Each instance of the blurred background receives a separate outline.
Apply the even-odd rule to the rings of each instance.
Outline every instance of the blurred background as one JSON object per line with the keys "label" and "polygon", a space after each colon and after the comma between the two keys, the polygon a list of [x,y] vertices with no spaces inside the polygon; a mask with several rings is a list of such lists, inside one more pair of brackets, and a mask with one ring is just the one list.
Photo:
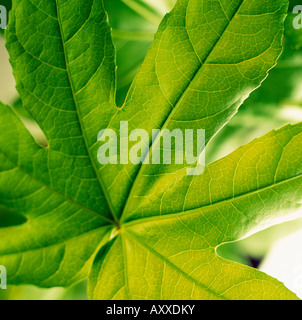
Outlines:
{"label": "blurred background", "polygon": [[[302,0],[290,0],[289,14],[285,23],[284,50],[275,68],[271,70],[269,75],[260,88],[252,93],[249,98],[241,107],[238,113],[225,128],[221,130],[208,146],[205,160],[210,163],[228,154],[242,145],[272,130],[280,127],[288,123],[295,123],[302,120],[302,29],[293,29],[293,19],[297,16],[292,13],[296,5],[302,5]],[[173,7],[175,0],[104,0],[110,23],[117,54],[117,105],[122,105],[129,87],[141,64],[153,40],[154,35],[163,16]],[[254,267],[265,272],[281,281],[302,299],[302,219],[300,219],[273,227],[242,240],[224,245],[218,248],[218,252],[222,257]],[[10,105],[19,115],[38,143],[43,144],[45,140],[43,134],[38,126],[23,107],[16,91],[8,54],[5,48],[4,32],[0,29],[0,101]],[[70,300],[87,299],[86,290],[86,281],[66,289],[61,288],[43,289],[30,286],[8,286],[7,290],[0,290],[0,299],[18,300],[22,299],[33,300],[50,300],[55,299]],[[11,10],[11,0],[0,0],[0,4]],[[0,225],[6,219],[1,219],[6,214],[0,211]]]}

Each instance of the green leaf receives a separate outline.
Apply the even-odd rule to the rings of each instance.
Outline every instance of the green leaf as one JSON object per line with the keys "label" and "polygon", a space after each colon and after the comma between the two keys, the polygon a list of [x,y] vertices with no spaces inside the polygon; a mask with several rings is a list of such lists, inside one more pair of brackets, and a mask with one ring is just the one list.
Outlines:
{"label": "green leaf", "polygon": [[[301,149],[302,125],[286,126],[246,145],[225,158],[208,166],[202,176],[187,176],[188,165],[110,164],[100,165],[96,156],[102,142],[96,140],[100,130],[110,128],[119,134],[121,121],[129,121],[129,131],[138,128],[145,129],[151,138],[152,129],[206,129],[206,145],[230,119],[250,93],[260,85],[276,62],[282,50],[281,41],[288,1],[225,0],[179,0],[172,11],[161,22],[153,43],[120,109],[116,105],[116,78],[115,51],[102,0],[89,0],[84,3],[79,0],[14,0],[7,36],[7,46],[22,103],[43,130],[47,140],[47,147],[36,143],[13,110],[0,104],[0,208],[18,214],[19,220],[9,221],[0,228],[0,265],[6,265],[10,284],[35,284],[39,286],[67,286],[89,276],[89,297],[96,299],[293,299],[295,295],[276,280],[254,269],[221,259],[216,253],[216,248],[223,243],[239,239],[267,226],[299,216],[301,201]],[[153,147],[142,155],[147,160],[160,142],[162,131],[153,142],[149,139],[142,142]],[[124,0],[128,7],[146,13],[146,6],[140,1]]]}
{"label": "green leaf", "polygon": [[290,121],[294,123],[302,119],[299,113],[302,115],[302,103],[300,92],[300,88],[302,84],[301,74],[302,70],[302,55],[301,50],[297,50],[293,48],[293,44],[288,34],[292,28],[292,24],[289,23],[292,17],[288,16],[286,20],[285,36],[283,40],[284,47],[283,52],[275,68],[271,70],[268,77],[258,90],[254,91],[251,95],[240,108],[238,114],[230,122],[227,126],[223,128],[211,142],[207,149],[207,162],[209,163],[226,155],[233,151],[238,147],[250,141],[255,137],[263,135],[268,131],[281,126],[286,122]]}
{"label": "green leaf", "polygon": [[113,42],[116,47],[117,79],[116,101],[118,106],[122,105],[128,90],[138,70],[140,65],[143,61],[148,49],[152,43],[156,30],[161,19],[161,13],[154,10],[144,3],[139,1],[105,0],[104,5],[108,13],[110,25],[112,29]]}
{"label": "green leaf", "polygon": [[[294,126],[287,126],[264,136],[239,149],[227,157],[208,166],[203,176],[196,179],[186,191],[186,201],[191,207],[170,215],[140,219],[124,224],[119,235],[96,259],[91,276],[90,295],[96,299],[143,299],[210,299],[214,298],[229,299],[274,299],[295,298],[280,283],[254,269],[227,261],[217,256],[216,249],[220,244],[233,241],[284,220],[301,216],[301,210],[302,153],[297,151],[300,147],[302,139],[302,124]],[[168,206],[177,195],[174,189],[169,192],[162,192],[161,202]],[[148,193],[141,198],[151,198]],[[160,198],[159,193],[152,197]]]}
{"label": "green leaf", "polygon": [[135,1],[131,0],[105,0],[104,3],[105,8],[108,13],[110,25],[112,29],[112,35],[114,44],[116,48],[117,80],[116,101],[118,106],[122,106],[130,86],[142,63],[148,50],[152,43],[155,33],[164,14],[171,10],[176,1],[174,0],[164,0],[160,1],[148,0]]}

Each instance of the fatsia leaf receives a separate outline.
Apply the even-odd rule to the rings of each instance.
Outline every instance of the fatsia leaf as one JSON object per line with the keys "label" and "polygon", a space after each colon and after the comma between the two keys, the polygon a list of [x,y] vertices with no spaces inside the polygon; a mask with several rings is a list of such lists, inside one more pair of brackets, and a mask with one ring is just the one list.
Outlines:
{"label": "fatsia leaf", "polygon": [[[136,220],[124,224],[118,237],[107,246],[96,259],[91,276],[90,293],[92,298],[137,299],[145,298],[152,299],[210,299],[214,298],[225,299],[276,299],[295,298],[281,284],[257,270],[227,261],[217,256],[216,249],[220,244],[240,239],[261,229],[283,221],[301,216],[302,156],[301,148],[302,136],[302,123],[294,126],[287,126],[277,131],[273,131],[241,148],[230,155],[208,166],[203,176],[194,180],[186,193],[186,200],[192,209],[184,209],[180,212],[164,216],[140,219],[144,212],[137,210],[141,216],[136,215]],[[162,203],[168,206],[177,195],[172,189],[169,195],[164,194]],[[141,197],[151,197],[147,194]]]}
{"label": "fatsia leaf", "polygon": [[[105,0],[104,3],[105,8],[108,13],[110,25],[112,29],[113,42],[116,48],[117,80],[116,101],[118,106],[122,105],[128,90],[138,70],[139,66],[143,61],[148,49],[152,43],[153,38],[159,23],[161,19],[148,7],[143,6],[139,3],[131,1],[129,3],[122,0]],[[137,5],[133,8],[128,6],[134,3]],[[150,14],[152,18],[148,18]]]}
{"label": "fatsia leaf", "polygon": [[[302,106],[299,102],[300,98],[300,88],[302,84],[302,51],[294,49],[294,43],[290,34],[292,29],[292,18],[288,14],[285,24],[285,36],[283,39],[283,52],[275,68],[271,70],[268,77],[258,90],[253,92],[240,108],[238,114],[232,119],[228,125],[221,130],[215,138],[208,146],[207,151],[207,163],[220,158],[235,150],[237,146],[243,145],[251,140],[256,136],[260,136],[264,134],[268,131],[283,125],[285,121],[300,121],[299,110]],[[294,113],[290,111],[294,108],[298,112]]]}
{"label": "fatsia leaf", "polygon": [[[268,71],[275,63],[281,51],[282,28],[284,17],[282,13],[286,12],[286,1],[267,3],[259,7],[258,2],[234,1],[213,1],[187,0],[178,2],[170,14],[164,18],[155,37],[154,42],[143,64],[128,93],[124,106],[111,120],[107,127],[119,132],[120,122],[130,118],[129,131],[143,127],[152,137],[151,129],[189,129],[204,128],[206,135],[206,145],[236,112],[238,108],[251,91],[257,87],[266,76]],[[100,172],[117,216],[121,215],[124,203],[135,195],[136,189],[141,187],[139,178],[150,171],[164,174],[169,173],[171,187],[177,184],[189,184],[191,179],[187,175],[187,168],[177,166],[141,166],[125,165],[113,166],[109,164],[102,167]],[[152,147],[157,148],[160,141],[160,135]],[[127,215],[127,204],[123,213]],[[148,145],[151,141],[151,137],[149,141],[143,141]],[[215,30],[210,26],[215,23]]]}
{"label": "fatsia leaf", "polygon": [[[224,0],[179,0],[160,25],[153,44],[133,83],[121,108],[116,107],[116,80],[115,51],[102,0],[14,0],[7,35],[7,45],[22,103],[41,127],[47,139],[47,147],[39,146],[27,131],[16,114],[7,106],[1,105],[0,120],[2,132],[0,139],[0,205],[6,216],[10,213],[17,217],[0,229],[0,264],[7,266],[9,283],[30,283],[42,286],[66,286],[90,276],[89,292],[91,297],[98,299],[121,298],[191,299],[280,298],[296,298],[281,283],[259,271],[220,259],[214,251],[220,244],[238,239],[274,223],[295,218],[299,213],[301,194],[301,124],[285,127],[249,144],[223,159],[210,165],[201,176],[187,176],[187,165],[112,164],[100,165],[97,159],[97,152],[101,144],[97,139],[100,130],[110,128],[119,133],[121,121],[129,121],[129,130],[143,128],[151,135],[152,129],[206,129],[206,145],[235,113],[248,94],[259,86],[280,55],[283,26],[288,1]],[[142,155],[146,160],[152,152],[151,148]],[[158,147],[161,133],[151,147]],[[151,138],[143,143],[151,145]]]}
{"label": "fatsia leaf", "polygon": [[176,0],[166,1],[142,0],[144,1],[105,0],[104,5],[109,17],[109,20],[112,31],[113,41],[116,48],[117,80],[116,101],[118,106],[122,105],[131,84],[153,40],[157,28],[160,21],[166,12],[170,10]]}

